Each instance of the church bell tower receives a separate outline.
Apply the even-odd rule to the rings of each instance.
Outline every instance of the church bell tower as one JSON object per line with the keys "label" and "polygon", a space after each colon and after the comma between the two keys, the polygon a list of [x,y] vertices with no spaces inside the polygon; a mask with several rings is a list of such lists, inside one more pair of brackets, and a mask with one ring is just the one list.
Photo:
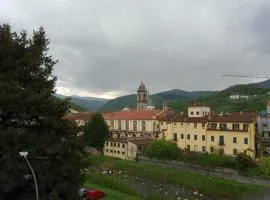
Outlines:
{"label": "church bell tower", "polygon": [[137,91],[137,110],[147,110],[147,91],[145,86],[142,81]]}

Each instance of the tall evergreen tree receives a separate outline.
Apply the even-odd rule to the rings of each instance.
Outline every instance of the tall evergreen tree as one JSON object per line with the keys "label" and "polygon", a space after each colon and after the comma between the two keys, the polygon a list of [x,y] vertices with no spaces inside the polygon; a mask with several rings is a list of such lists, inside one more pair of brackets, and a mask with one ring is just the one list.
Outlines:
{"label": "tall evergreen tree", "polygon": [[102,150],[104,146],[105,141],[110,138],[110,134],[111,135],[107,125],[101,113],[94,113],[91,118],[85,125],[83,129],[84,134],[83,137],[86,145],[94,147],[100,150]]}
{"label": "tall evergreen tree", "polygon": [[[6,24],[0,25],[0,176],[0,191],[13,195],[15,199],[35,199],[35,192],[32,178],[26,180],[25,175],[31,174],[25,161],[19,155],[19,151],[29,151],[29,157],[28,158],[36,173],[39,191],[41,200],[53,199],[54,200],[72,200],[77,199],[78,189],[82,180],[81,170],[84,166],[83,147],[82,143],[76,135],[77,131],[75,124],[63,119],[68,109],[68,102],[55,98],[55,89],[56,77],[52,75],[53,68],[56,63],[48,53],[48,49],[49,41],[42,26],[39,30],[33,32],[33,36],[30,39],[25,31],[18,33],[12,31],[10,26]],[[31,196],[26,196],[29,191]]]}

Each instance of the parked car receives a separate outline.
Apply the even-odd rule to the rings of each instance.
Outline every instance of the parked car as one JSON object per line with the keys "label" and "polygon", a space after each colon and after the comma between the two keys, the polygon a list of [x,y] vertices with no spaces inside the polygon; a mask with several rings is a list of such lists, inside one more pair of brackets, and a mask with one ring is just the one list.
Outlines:
{"label": "parked car", "polygon": [[97,189],[90,189],[88,190],[84,188],[81,188],[79,192],[81,199],[88,200],[98,200],[103,198],[104,196],[105,198],[105,193]]}

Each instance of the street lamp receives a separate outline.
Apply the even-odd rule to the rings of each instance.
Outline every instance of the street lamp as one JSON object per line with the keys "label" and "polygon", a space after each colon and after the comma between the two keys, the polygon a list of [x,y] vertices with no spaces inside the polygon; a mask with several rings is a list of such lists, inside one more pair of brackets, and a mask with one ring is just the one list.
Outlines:
{"label": "street lamp", "polygon": [[39,200],[38,189],[38,187],[36,177],[34,171],[29,162],[27,158],[28,154],[28,152],[19,152],[19,155],[25,159],[30,169],[34,180],[35,186],[36,196],[36,200]]}

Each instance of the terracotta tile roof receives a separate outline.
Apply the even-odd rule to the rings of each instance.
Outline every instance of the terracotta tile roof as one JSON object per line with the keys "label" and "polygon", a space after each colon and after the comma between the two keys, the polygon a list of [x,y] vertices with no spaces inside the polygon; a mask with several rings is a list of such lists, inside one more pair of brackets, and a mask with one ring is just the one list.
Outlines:
{"label": "terracotta tile roof", "polygon": [[189,122],[198,123],[217,122],[240,122],[238,123],[245,122],[247,123],[256,122],[257,117],[257,113],[248,113],[242,112],[244,113],[232,113],[228,114],[228,113],[220,115],[216,114],[212,114],[207,116],[201,117],[189,117],[186,115],[182,115],[170,114],[159,119],[162,121],[171,122]]}
{"label": "terracotta tile roof", "polygon": [[64,119],[73,120],[82,120],[87,121],[91,119],[92,113],[88,112],[81,112],[79,113],[75,113],[69,114],[64,117]]}
{"label": "terracotta tile roof", "polygon": [[146,138],[139,138],[130,140],[127,141],[137,145],[144,144],[148,144],[154,141],[154,139]]}
{"label": "terracotta tile roof", "polygon": [[107,140],[113,142],[125,143],[130,142],[137,145],[144,144],[148,144],[152,142],[153,140],[154,142],[154,139],[146,138],[114,138]]}
{"label": "terracotta tile roof", "polygon": [[241,123],[241,122],[245,123],[249,123],[256,122],[257,118],[257,114],[255,113],[246,113],[242,112],[244,113],[233,113],[229,114],[217,115],[218,114],[208,116],[208,122],[237,122]]}
{"label": "terracotta tile roof", "polygon": [[133,110],[129,110],[125,111],[115,112],[107,113],[103,113],[103,116],[105,120],[153,120],[157,119],[157,118],[161,113],[162,115],[162,111],[158,110],[147,110],[143,111]]}

